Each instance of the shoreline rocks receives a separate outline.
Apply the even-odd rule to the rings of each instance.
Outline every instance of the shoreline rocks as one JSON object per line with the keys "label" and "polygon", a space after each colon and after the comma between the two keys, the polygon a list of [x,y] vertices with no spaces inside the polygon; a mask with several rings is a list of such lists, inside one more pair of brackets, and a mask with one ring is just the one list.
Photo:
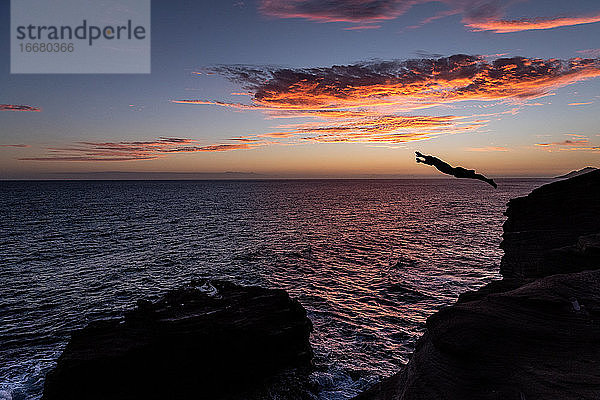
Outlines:
{"label": "shoreline rocks", "polygon": [[598,260],[590,259],[591,265],[584,258],[594,258],[592,246],[587,250],[583,242],[578,246],[579,238],[600,233],[600,169],[573,178],[548,184],[534,190],[527,196],[510,200],[505,214],[508,218],[503,225],[503,240],[500,246],[505,252],[501,262],[500,271],[504,279],[533,279],[558,273],[576,272],[595,267]]}
{"label": "shoreline rocks", "polygon": [[181,399],[202,398],[219,399],[264,398],[265,394],[275,392],[286,398],[299,399],[307,397],[304,377],[311,371],[313,355],[309,340],[312,325],[303,307],[283,290],[239,286],[226,281],[203,281],[189,287],[168,292],[159,302],[139,301],[136,309],[127,313],[123,319],[94,322],[74,333],[54,369],[46,377],[42,400],[97,399]]}
{"label": "shoreline rocks", "polygon": [[425,334],[419,339],[409,363],[399,372],[371,388],[356,398],[362,400],[547,400],[579,400],[600,398],[600,268],[600,170],[546,185],[528,195],[509,202],[501,247],[506,251],[500,266],[503,280],[492,282],[475,292],[463,293],[455,305],[442,309],[427,320]]}

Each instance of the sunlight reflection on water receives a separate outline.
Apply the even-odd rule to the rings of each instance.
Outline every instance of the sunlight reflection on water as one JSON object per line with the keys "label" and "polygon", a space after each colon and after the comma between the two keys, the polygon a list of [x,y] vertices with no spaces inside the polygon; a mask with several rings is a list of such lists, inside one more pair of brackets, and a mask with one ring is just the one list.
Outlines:
{"label": "sunlight reflection on water", "polygon": [[317,370],[313,375],[324,399],[347,399],[379,378],[393,373],[407,360],[428,316],[444,305],[452,303],[460,293],[498,277],[499,245],[505,205],[510,198],[526,194],[544,180],[501,180],[497,192],[481,182],[450,180],[197,181],[189,182],[0,182],[0,245],[0,399],[40,398],[45,372],[52,366],[72,331],[92,320],[117,316],[143,297],[154,298],[197,277],[227,278],[240,283],[285,288],[307,308],[315,327],[311,340],[317,356]]}

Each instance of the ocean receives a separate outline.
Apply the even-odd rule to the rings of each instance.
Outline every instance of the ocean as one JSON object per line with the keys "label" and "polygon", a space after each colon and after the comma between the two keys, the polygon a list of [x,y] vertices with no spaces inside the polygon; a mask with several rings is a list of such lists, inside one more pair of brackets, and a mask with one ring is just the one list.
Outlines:
{"label": "ocean", "polygon": [[0,182],[0,400],[40,399],[45,374],[55,363],[73,331],[94,320],[118,317],[142,298],[157,299],[168,290],[202,277],[227,279],[241,284],[283,288],[304,305],[315,327],[311,339],[316,356],[316,371],[311,375],[320,399],[349,399],[383,377],[393,374],[407,361],[429,315],[455,301],[460,293],[478,288],[493,279],[499,279],[501,228],[507,201],[544,184],[548,179],[499,179],[497,191],[483,182],[455,179],[207,181],[68,181]]}

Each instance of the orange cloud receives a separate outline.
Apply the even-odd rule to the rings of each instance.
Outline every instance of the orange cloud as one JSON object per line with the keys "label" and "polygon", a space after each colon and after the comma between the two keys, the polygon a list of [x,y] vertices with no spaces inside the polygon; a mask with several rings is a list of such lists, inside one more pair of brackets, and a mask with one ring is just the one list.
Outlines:
{"label": "orange cloud", "polygon": [[191,139],[162,137],[154,141],[114,142],[78,142],[69,147],[55,148],[47,148],[48,154],[44,156],[22,158],[18,160],[31,161],[126,161],[149,160],[164,157],[169,154],[187,152],[219,152],[242,149],[249,149],[263,144],[261,143],[218,144],[202,146],[195,145],[195,141]]}
{"label": "orange cloud", "polygon": [[154,159],[158,157],[133,157],[135,156],[127,157],[104,157],[82,156],[47,156],[45,157],[35,157],[19,158],[19,160],[24,161],[53,161],[57,162],[62,161],[74,161],[85,162],[108,161],[128,161],[145,160]]}
{"label": "orange cloud", "polygon": [[378,136],[366,136],[358,134],[336,135],[321,135],[313,137],[307,137],[306,140],[324,143],[347,143],[351,142],[356,143],[404,143],[419,140],[430,139],[433,135],[428,132],[410,132],[408,133],[397,133]]}
{"label": "orange cloud", "polygon": [[504,152],[509,150],[509,149],[505,147],[495,146],[487,146],[485,147],[473,148],[469,148],[465,149],[468,151],[481,152],[499,152],[497,151]]}
{"label": "orange cloud", "polygon": [[575,106],[586,105],[593,104],[593,102],[575,102],[573,103],[568,103],[569,106]]}
{"label": "orange cloud", "polygon": [[8,147],[19,148],[23,148],[30,147],[29,145],[23,144],[0,144],[0,147]]}
{"label": "orange cloud", "polygon": [[[467,117],[406,115],[410,111],[466,101],[496,102],[510,100],[519,102],[547,95],[556,89],[586,79],[600,76],[600,61],[596,59],[547,60],[519,57],[490,59],[485,57],[458,54],[450,57],[416,59],[405,61],[379,61],[319,68],[275,69],[252,66],[220,66],[213,69],[241,86],[251,94],[251,104],[233,103],[211,100],[174,100],[173,103],[215,105],[243,110],[260,110],[270,118],[312,118],[310,122],[279,126],[277,131],[264,134],[276,139],[295,138],[328,142],[367,141],[378,142],[386,139],[393,143],[418,139],[427,139],[436,135],[467,131],[479,128],[490,121],[479,119],[483,116],[499,116],[503,113],[489,113]],[[516,113],[518,109],[504,112]]]}
{"label": "orange cloud", "polygon": [[392,115],[378,115],[374,114],[367,117],[351,118],[345,119],[334,124],[323,125],[319,121],[285,126],[282,127],[290,129],[289,133],[299,136],[303,139],[324,142],[386,142],[397,143],[428,138],[441,134],[459,130],[463,122],[456,122],[461,118],[454,116],[414,116]]}
{"label": "orange cloud", "polygon": [[575,151],[600,151],[600,146],[589,146],[587,147],[574,147],[566,149],[566,150]]}
{"label": "orange cloud", "polygon": [[0,104],[0,111],[25,111],[36,112],[40,112],[41,110],[40,108],[27,105],[18,105],[4,104]]}
{"label": "orange cloud", "polygon": [[255,143],[261,141],[255,136],[248,136],[244,137],[234,137],[229,139],[229,140],[246,143]]}
{"label": "orange cloud", "polygon": [[237,66],[215,69],[235,82],[239,82],[254,94],[252,105],[233,104],[215,101],[195,100],[175,101],[198,104],[214,104],[247,109],[306,111],[359,108],[381,106],[396,106],[406,110],[422,105],[430,106],[438,104],[469,100],[527,99],[542,96],[553,90],[584,79],[600,76],[600,61],[596,59],[586,59],[576,58],[565,61],[555,59],[545,60],[520,57],[500,58],[490,62],[481,57],[460,54],[445,58],[398,61],[382,61],[324,68],[262,70]]}
{"label": "orange cloud", "polygon": [[539,30],[593,23],[600,22],[600,14],[596,14],[591,16],[573,17],[539,18],[527,18],[516,20],[493,20],[473,22],[468,23],[465,25],[475,31],[492,31],[496,33],[510,33],[528,30]]}

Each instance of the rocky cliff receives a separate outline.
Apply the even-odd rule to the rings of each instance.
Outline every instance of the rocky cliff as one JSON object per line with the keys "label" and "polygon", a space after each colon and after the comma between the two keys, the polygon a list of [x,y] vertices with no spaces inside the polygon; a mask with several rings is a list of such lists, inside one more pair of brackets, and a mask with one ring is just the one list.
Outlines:
{"label": "rocky cliff", "polygon": [[543,186],[533,191],[528,196],[511,200],[505,214],[508,218],[504,224],[503,240],[501,246],[505,253],[501,262],[501,273],[504,278],[524,279],[541,277],[559,273],[565,273],[586,270],[598,265],[598,254],[594,254],[594,248],[590,244],[598,241],[594,235],[600,233],[600,169],[593,172]]}
{"label": "rocky cliff", "polygon": [[505,253],[500,266],[504,280],[493,282],[476,292],[464,293],[455,305],[442,310],[427,319],[425,334],[418,342],[411,360],[403,370],[362,394],[357,399],[448,400],[487,400],[600,399],[600,271],[600,170],[576,177],[543,186],[525,197],[511,200],[508,206],[502,245]]}
{"label": "rocky cliff", "polygon": [[252,287],[244,287],[221,281],[204,281],[183,289],[173,291],[157,302],[140,301],[137,308],[121,319],[96,322],[73,334],[55,369],[46,376],[43,400],[158,399],[250,399],[266,397],[266,393],[284,398],[295,399],[305,398],[304,377],[311,369],[312,355],[309,338],[312,326],[303,307],[284,291]]}

